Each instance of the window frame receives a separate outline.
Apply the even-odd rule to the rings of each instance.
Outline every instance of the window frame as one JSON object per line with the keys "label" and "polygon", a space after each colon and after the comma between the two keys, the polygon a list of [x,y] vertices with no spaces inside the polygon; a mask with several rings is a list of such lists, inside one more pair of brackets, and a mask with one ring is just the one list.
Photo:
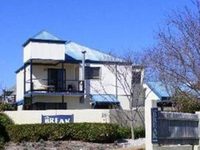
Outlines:
{"label": "window frame", "polygon": [[[86,66],[85,69],[85,79],[88,80],[100,80],[101,78],[102,70],[101,72],[101,67],[96,67]],[[98,76],[94,76],[94,73],[91,73],[95,71],[93,69],[97,69],[98,71],[99,76],[98,74]],[[88,71],[90,71],[89,74],[90,75],[87,75]],[[86,70],[89,69],[91,70]]]}

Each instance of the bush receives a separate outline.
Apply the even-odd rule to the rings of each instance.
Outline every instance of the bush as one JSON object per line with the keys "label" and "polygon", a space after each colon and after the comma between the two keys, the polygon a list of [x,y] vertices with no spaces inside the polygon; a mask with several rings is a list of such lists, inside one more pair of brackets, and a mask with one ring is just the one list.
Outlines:
{"label": "bush", "polygon": [[146,137],[145,136],[145,129],[142,127],[138,127],[134,129],[134,131],[135,139],[142,138]]}
{"label": "bush", "polygon": [[13,121],[6,115],[2,113],[0,113],[0,149],[3,149],[4,143],[9,140],[9,138],[6,130],[6,126],[9,125],[13,124]]}
{"label": "bush", "polygon": [[90,142],[95,142],[106,143],[113,142],[118,139],[123,138],[129,138],[130,136],[130,130],[125,128],[119,127],[118,125],[112,124],[90,123],[70,123],[66,124],[42,124],[20,125],[10,125],[6,127],[10,140],[15,142],[28,141],[38,141],[42,139],[45,140],[78,140]]}
{"label": "bush", "polygon": [[0,111],[13,110],[15,110],[15,107],[13,105],[5,103],[0,103]]}
{"label": "bush", "polygon": [[0,125],[4,126],[5,128],[8,124],[9,125],[13,124],[13,122],[6,114],[0,113]]}
{"label": "bush", "polygon": [[180,91],[178,91],[174,96],[173,100],[173,104],[175,109],[175,111],[187,113],[195,113],[196,111],[200,111],[200,103],[199,99],[192,95],[191,94]]}

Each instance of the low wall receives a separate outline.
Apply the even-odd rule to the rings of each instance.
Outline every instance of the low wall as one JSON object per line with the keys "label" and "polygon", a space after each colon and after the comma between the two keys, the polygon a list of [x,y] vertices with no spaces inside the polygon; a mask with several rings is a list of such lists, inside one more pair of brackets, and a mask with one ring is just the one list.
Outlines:
{"label": "low wall", "polygon": [[133,122],[134,127],[138,127],[140,126],[144,127],[144,109],[142,106],[141,108],[137,108],[137,110],[132,111],[132,114],[130,111],[126,110],[116,110],[118,109],[114,110],[115,109],[111,110],[110,111],[110,123],[116,123],[121,125],[122,126],[128,126],[130,127],[132,120]]}
{"label": "low wall", "polygon": [[8,115],[16,124],[29,124],[42,123],[42,119],[43,117],[43,121],[45,116],[58,116],[61,118],[64,116],[73,116],[72,122],[78,123],[79,122],[85,122],[104,123],[116,123],[123,126],[130,126],[130,122],[131,114],[134,119],[134,123],[135,127],[140,126],[144,126],[144,108],[141,108],[136,111],[132,112],[123,110],[107,109],[91,109],[71,110],[42,110],[44,111],[36,110],[32,110],[12,111],[5,111],[4,113]]}
{"label": "low wall", "polygon": [[4,113],[8,115],[16,124],[31,124],[42,123],[42,116],[46,116],[61,115],[73,115],[74,117],[73,122],[77,122],[75,123],[82,122],[92,122],[105,123],[110,122],[109,115],[109,110],[94,110],[88,109],[84,110],[54,110],[34,111],[27,110],[26,112],[25,110],[21,111],[5,111]]}

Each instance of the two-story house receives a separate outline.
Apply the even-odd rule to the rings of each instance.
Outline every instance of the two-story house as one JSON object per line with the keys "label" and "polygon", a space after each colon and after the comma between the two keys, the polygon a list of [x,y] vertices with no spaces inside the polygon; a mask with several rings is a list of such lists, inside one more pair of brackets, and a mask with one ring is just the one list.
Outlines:
{"label": "two-story house", "polygon": [[[138,68],[134,70],[136,71],[140,78],[138,84],[142,84],[143,73],[141,67],[133,67],[133,65],[122,60],[101,52],[81,45],[71,41],[65,41],[45,31],[44,30],[26,41],[23,45],[23,65],[16,72],[16,101],[18,106],[18,110],[35,110],[58,109],[78,109],[101,108],[112,108],[121,107],[124,109],[130,109],[130,101],[126,98],[132,94],[128,91],[130,90],[125,91],[125,87],[122,86],[123,82],[119,77],[117,69],[122,68],[127,72],[127,68]],[[128,87],[131,86],[133,78],[131,70],[126,76],[128,78],[126,82]]]}

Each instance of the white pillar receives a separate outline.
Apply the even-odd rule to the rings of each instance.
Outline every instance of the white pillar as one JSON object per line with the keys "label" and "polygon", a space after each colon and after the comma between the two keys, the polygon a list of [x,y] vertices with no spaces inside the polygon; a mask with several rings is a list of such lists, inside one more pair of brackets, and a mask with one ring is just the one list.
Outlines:
{"label": "white pillar", "polygon": [[157,146],[158,145],[153,144],[152,141],[152,121],[151,108],[156,108],[157,106],[157,101],[155,100],[146,100],[145,103],[145,136],[146,134],[145,149],[148,150],[155,150]]}

